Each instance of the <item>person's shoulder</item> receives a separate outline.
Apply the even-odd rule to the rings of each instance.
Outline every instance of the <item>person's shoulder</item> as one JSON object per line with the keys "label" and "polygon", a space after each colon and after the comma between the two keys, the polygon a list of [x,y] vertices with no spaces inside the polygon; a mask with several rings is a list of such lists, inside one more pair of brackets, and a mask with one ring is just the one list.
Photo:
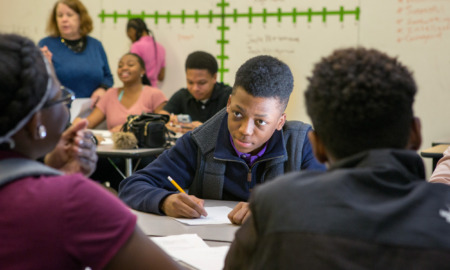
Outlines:
{"label": "person's shoulder", "polygon": [[297,197],[306,195],[310,193],[321,180],[326,177],[325,172],[317,171],[297,171],[284,174],[262,185],[256,186],[254,193],[255,200],[260,202],[265,201],[284,201],[296,198]]}
{"label": "person's shoulder", "polygon": [[118,95],[118,91],[119,89],[115,87],[113,87],[109,88],[105,93],[104,96],[108,98],[114,97]]}
{"label": "person's shoulder", "polygon": [[29,189],[39,189],[42,196],[50,200],[58,200],[62,197],[66,197],[73,192],[76,186],[87,184],[85,185],[90,185],[92,181],[83,176],[81,173],[71,174],[53,176],[41,175],[37,181],[32,177],[28,177],[16,182],[20,185],[25,183]]}
{"label": "person's shoulder", "polygon": [[223,83],[224,82],[216,82],[213,92],[213,96],[212,98],[223,100],[225,99],[228,100],[228,98],[230,95],[232,91],[232,87]]}
{"label": "person's shoulder", "polygon": [[48,36],[43,38],[38,42],[39,47],[40,46],[42,46],[47,45],[51,43],[58,42],[60,42],[59,38],[57,37]]}
{"label": "person's shoulder", "polygon": [[102,42],[99,40],[95,38],[88,35],[87,37],[86,35],[86,41],[88,45],[93,46],[100,48],[103,48]]}
{"label": "person's shoulder", "polygon": [[[71,189],[74,186],[81,185],[85,185],[89,186],[94,183],[89,179],[80,173],[76,173],[74,174],[67,174],[59,176],[52,176],[51,178],[55,183],[59,183],[59,185],[65,185]],[[50,179],[50,178],[51,177],[47,178]]]}
{"label": "person's shoulder", "polygon": [[283,137],[287,140],[299,140],[297,139],[303,140],[306,136],[306,141],[307,139],[307,133],[312,129],[311,125],[307,124],[303,122],[294,120],[295,121],[290,120],[292,121],[286,121],[283,127],[282,131]]}
{"label": "person's shoulder", "polygon": [[222,82],[216,82],[216,88],[221,89],[219,90],[224,91],[231,92],[232,88],[232,87],[227,84],[226,84]]}
{"label": "person's shoulder", "polygon": [[158,88],[148,85],[144,85],[143,90],[144,91],[150,93],[161,93],[159,92],[163,93],[162,90],[161,90]]}
{"label": "person's shoulder", "polygon": [[60,176],[62,181],[59,182],[64,182],[65,188],[59,190],[66,190],[64,196],[66,201],[71,202],[72,208],[85,207],[91,205],[95,205],[99,206],[102,205],[106,208],[107,204],[109,208],[115,207],[117,211],[123,211],[127,212],[127,208],[113,193],[109,191],[99,183],[92,180],[83,176],[81,173],[75,174]]}
{"label": "person's shoulder", "polygon": [[101,41],[91,36],[87,35],[86,38],[86,39],[88,42],[92,42],[97,44],[101,44]]}
{"label": "person's shoulder", "polygon": [[159,50],[160,50],[165,53],[165,49],[163,45],[161,43],[157,42],[156,41],[156,45],[158,49]]}
{"label": "person's shoulder", "polygon": [[285,126],[288,128],[291,128],[296,129],[294,128],[309,127],[310,129],[311,125],[306,123],[299,120],[288,120],[285,122]]}
{"label": "person's shoulder", "polygon": [[118,88],[109,88],[101,98],[100,98],[98,104],[97,102],[97,106],[103,111],[104,110],[106,110],[106,108],[113,108],[109,106],[115,106],[116,103],[114,102],[113,101],[118,98]]}
{"label": "person's shoulder", "polygon": [[285,132],[283,133],[295,131],[293,132],[300,131],[308,131],[312,128],[310,124],[305,123],[301,121],[295,120],[288,120],[290,121],[286,121],[283,127],[283,131]]}
{"label": "person's shoulder", "polygon": [[187,89],[188,88],[182,88],[180,89],[173,94],[172,97],[183,98],[188,97],[192,97],[192,96]]}
{"label": "person's shoulder", "polygon": [[181,88],[174,93],[189,93],[188,89],[185,87],[183,87]]}
{"label": "person's shoulder", "polygon": [[[227,115],[226,108],[223,108],[220,110],[214,115],[201,125],[193,130],[192,133],[193,135],[200,134],[204,135],[211,134],[214,132],[219,132],[219,129],[222,124],[226,123],[227,119]],[[214,138],[214,135],[213,137],[210,138]],[[210,139],[209,137],[208,140]]]}
{"label": "person's shoulder", "polygon": [[38,42],[39,44],[47,41],[52,39],[52,37],[48,36],[47,36],[43,38]]}

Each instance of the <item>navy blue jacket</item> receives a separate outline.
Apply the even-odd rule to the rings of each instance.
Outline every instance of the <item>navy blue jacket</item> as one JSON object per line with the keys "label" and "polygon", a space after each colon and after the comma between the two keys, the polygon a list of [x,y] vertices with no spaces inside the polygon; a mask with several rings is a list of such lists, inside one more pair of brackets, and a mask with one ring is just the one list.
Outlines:
{"label": "navy blue jacket", "polygon": [[189,189],[189,193],[200,198],[247,201],[254,186],[276,177],[287,172],[308,169],[325,170],[325,166],[317,161],[314,156],[306,133],[312,128],[308,125],[297,121],[287,121],[282,131],[275,131],[268,143],[266,153],[249,168],[245,161],[237,156],[230,142],[230,137],[227,125],[227,110],[223,109],[206,123],[178,139],[175,146],[161,154],[157,159],[141,170],[121,182],[119,189],[119,197],[132,208],[140,211],[163,214],[159,208],[161,202],[169,195],[177,192],[176,188],[166,179],[169,175],[184,189]]}

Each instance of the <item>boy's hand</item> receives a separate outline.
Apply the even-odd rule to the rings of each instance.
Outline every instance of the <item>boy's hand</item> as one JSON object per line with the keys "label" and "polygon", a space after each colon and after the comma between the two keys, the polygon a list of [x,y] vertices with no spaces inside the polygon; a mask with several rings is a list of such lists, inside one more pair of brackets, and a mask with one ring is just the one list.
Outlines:
{"label": "boy's hand", "polygon": [[189,218],[198,218],[203,215],[203,216],[207,216],[207,213],[203,206],[204,206],[204,200],[198,198],[192,195],[188,195],[184,193],[173,194],[168,196],[163,202],[161,206],[161,210],[168,216],[174,217]]}
{"label": "boy's hand", "polygon": [[249,204],[246,202],[239,202],[235,207],[228,215],[229,220],[234,224],[240,225],[241,224],[249,217],[251,213],[249,208]]}

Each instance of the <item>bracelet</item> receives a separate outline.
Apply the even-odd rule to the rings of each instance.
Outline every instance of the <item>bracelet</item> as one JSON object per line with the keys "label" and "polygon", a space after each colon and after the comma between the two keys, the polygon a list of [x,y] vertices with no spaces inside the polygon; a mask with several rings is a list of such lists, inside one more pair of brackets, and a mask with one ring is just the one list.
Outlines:
{"label": "bracelet", "polygon": [[95,135],[92,135],[91,139],[94,144],[97,145],[98,145],[98,140]]}

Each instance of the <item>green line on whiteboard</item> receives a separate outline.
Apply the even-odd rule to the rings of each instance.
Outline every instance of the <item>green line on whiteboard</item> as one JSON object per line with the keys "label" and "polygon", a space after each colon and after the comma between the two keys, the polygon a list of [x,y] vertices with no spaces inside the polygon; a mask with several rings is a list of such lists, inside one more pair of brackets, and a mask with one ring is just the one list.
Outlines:
{"label": "green line on whiteboard", "polygon": [[293,8],[292,16],[293,18],[293,23],[296,23],[297,16],[296,15],[297,11],[296,13],[296,8]]}
{"label": "green line on whiteboard", "polygon": [[225,16],[223,16],[225,13],[225,8],[230,5],[224,1],[226,0],[220,0],[222,1],[216,5],[221,8],[221,24],[217,29],[220,31],[221,35],[221,39],[217,40],[217,43],[221,44],[220,45],[220,55],[217,56],[220,62],[219,69],[218,71],[220,75],[220,81],[223,81],[224,77],[224,74],[229,71],[228,70],[225,66],[225,60],[229,59],[229,58],[225,53],[225,45],[229,43],[229,42],[225,37],[225,32],[229,30],[229,27],[226,26],[225,21]]}
{"label": "green line on whiteboard", "polygon": [[226,23],[227,18],[231,18],[235,24],[240,19],[246,19],[250,24],[254,23],[253,18],[261,18],[264,25],[271,18],[275,18],[278,22],[282,22],[282,18],[287,17],[291,17],[294,24],[296,24],[299,17],[306,17],[308,23],[311,23],[314,17],[319,17],[323,23],[327,22],[328,17],[333,16],[339,17],[339,21],[343,22],[345,17],[353,16],[357,22],[360,18],[360,7],[358,6],[353,10],[345,10],[342,5],[339,10],[329,10],[325,7],[318,11],[313,11],[310,7],[305,11],[298,11],[295,7],[290,11],[283,11],[281,7],[274,11],[269,11],[265,8],[260,12],[255,13],[252,7],[248,7],[248,12],[240,13],[235,9],[231,12],[227,12],[225,9],[231,5],[225,0],[220,0],[216,5],[221,11],[218,13],[212,10],[201,14],[197,9],[191,14],[186,12],[183,8],[179,14],[168,12],[164,14],[156,11],[152,15],[144,11],[133,14],[129,9],[127,13],[119,13],[115,11],[112,13],[107,13],[103,9],[98,15],[103,24],[107,18],[112,18],[114,23],[119,19],[128,19],[138,17],[144,19],[153,19],[155,26],[162,22],[163,18],[169,24],[174,20],[180,20],[183,25],[188,20],[193,20],[196,24],[201,22],[201,20],[207,20],[211,25],[215,19],[220,19],[220,24],[217,28],[220,34],[220,39],[217,40],[217,43],[220,47],[220,54],[216,56],[220,63],[218,72],[220,73],[220,81],[223,81],[224,74],[230,71],[225,66],[225,61],[230,59],[225,53],[226,45],[230,43],[226,37],[226,32],[231,29]]}
{"label": "green line on whiteboard", "polygon": [[184,10],[179,14],[173,14],[169,11],[165,14],[160,14],[157,10],[154,14],[140,13],[133,14],[129,12],[126,14],[120,14],[115,11],[109,14],[102,10],[98,16],[103,24],[107,18],[112,18],[115,23],[117,23],[117,19],[122,18],[128,19],[137,17],[145,19],[147,18],[154,19],[154,23],[158,24],[160,19],[165,19],[169,24],[172,19],[182,19],[182,21],[186,21],[186,19],[194,19],[195,22],[199,22],[202,19],[209,19],[209,23],[212,23],[214,18],[233,18],[234,22],[237,22],[238,18],[250,18],[249,22],[253,22],[253,17],[262,17],[265,21],[271,17],[275,17],[280,23],[283,17],[293,17],[293,22],[297,22],[297,17],[308,17],[308,22],[312,22],[312,17],[322,17],[322,21],[326,21],[328,16],[338,16],[340,21],[343,21],[346,15],[354,15],[355,20],[359,21],[360,17],[360,8],[356,6],[355,10],[346,10],[342,7],[336,11],[330,11],[324,8],[320,11],[314,11],[310,8],[304,12],[300,12],[295,8],[293,8],[292,12],[283,12],[280,7],[276,12],[269,12],[266,10],[260,13],[254,13],[252,8],[250,7],[248,13],[239,13],[235,8],[233,13],[216,14],[211,10],[205,14],[200,14],[197,9],[193,14],[186,14]]}

